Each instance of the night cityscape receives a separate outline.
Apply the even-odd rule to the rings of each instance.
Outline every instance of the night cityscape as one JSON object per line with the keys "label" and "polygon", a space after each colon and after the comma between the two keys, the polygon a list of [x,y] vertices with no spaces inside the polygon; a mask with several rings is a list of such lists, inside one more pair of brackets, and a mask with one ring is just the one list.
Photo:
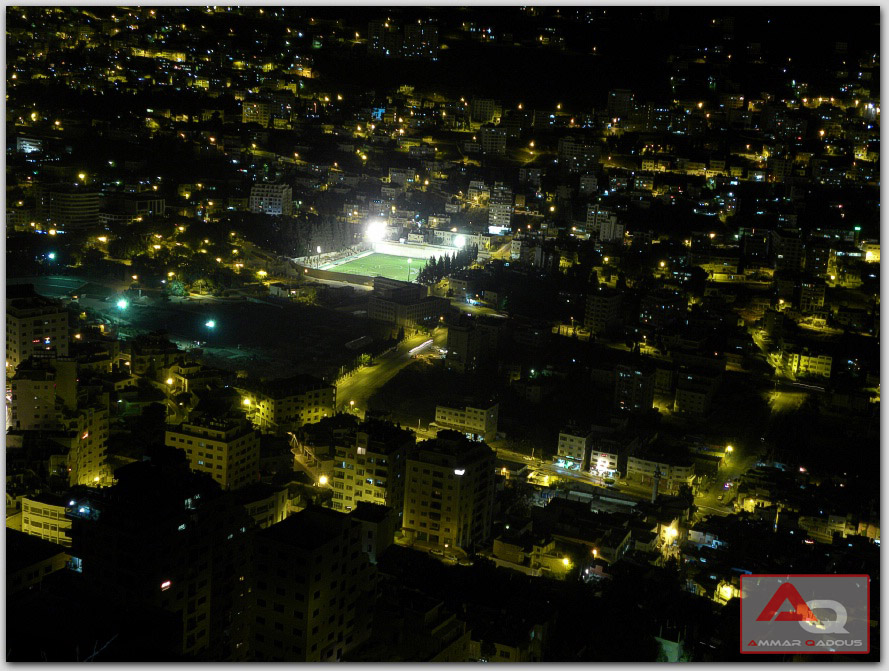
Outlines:
{"label": "night cityscape", "polygon": [[[6,6],[6,662],[697,662],[880,661],[880,6],[861,6],[178,6]],[[752,581],[789,575],[847,577],[868,594],[866,608],[793,589],[790,611],[777,611],[787,581],[763,609]],[[771,643],[745,631],[774,617],[805,643]]]}

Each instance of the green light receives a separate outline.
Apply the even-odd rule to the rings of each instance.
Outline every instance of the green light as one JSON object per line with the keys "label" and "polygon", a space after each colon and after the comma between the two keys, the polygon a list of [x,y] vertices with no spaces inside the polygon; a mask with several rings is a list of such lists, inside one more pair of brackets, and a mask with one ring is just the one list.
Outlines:
{"label": "green light", "polygon": [[216,324],[217,323],[213,320],[208,320],[205,324],[206,327],[211,329],[215,328]]}
{"label": "green light", "polygon": [[855,226],[854,229],[855,231],[860,232],[861,230],[861,226]]}
{"label": "green light", "polygon": [[117,301],[116,305],[118,309],[125,310],[128,306],[128,301],[125,299],[121,299]]}
{"label": "green light", "polygon": [[51,260],[55,260],[56,256],[56,254],[55,252],[51,252],[46,256]]}

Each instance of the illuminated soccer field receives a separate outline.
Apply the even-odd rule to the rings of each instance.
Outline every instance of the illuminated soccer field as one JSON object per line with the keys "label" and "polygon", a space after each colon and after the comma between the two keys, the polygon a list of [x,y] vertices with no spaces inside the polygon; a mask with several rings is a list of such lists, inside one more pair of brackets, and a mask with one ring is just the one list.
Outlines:
{"label": "illuminated soccer field", "polygon": [[411,280],[415,279],[418,273],[426,264],[427,260],[420,258],[412,258],[410,264],[407,257],[376,253],[329,268],[330,271],[347,273],[372,277],[379,276],[403,281],[407,281],[409,271]]}

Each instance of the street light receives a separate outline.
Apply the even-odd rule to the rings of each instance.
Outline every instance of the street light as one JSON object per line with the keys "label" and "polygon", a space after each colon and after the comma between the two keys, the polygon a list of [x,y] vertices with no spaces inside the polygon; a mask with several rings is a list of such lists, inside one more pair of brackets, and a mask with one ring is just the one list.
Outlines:
{"label": "street light", "polygon": [[367,238],[370,242],[378,242],[383,240],[386,234],[386,226],[384,222],[378,219],[369,221],[365,234]]}
{"label": "street light", "polygon": [[128,305],[128,301],[122,298],[117,301],[116,306],[118,309],[123,310],[127,309]]}
{"label": "street light", "polygon": [[326,485],[328,481],[328,477],[325,475],[321,475],[318,480],[319,485]]}
{"label": "street light", "polygon": [[206,321],[205,326],[210,329],[211,329],[215,328],[216,324],[215,320],[211,320]]}
{"label": "street light", "polygon": [[407,280],[410,281],[410,274],[411,268],[412,258],[408,258],[407,261],[408,265],[407,276]]}
{"label": "street light", "polygon": [[350,404],[350,412],[353,412],[354,410],[355,401],[351,399]]}

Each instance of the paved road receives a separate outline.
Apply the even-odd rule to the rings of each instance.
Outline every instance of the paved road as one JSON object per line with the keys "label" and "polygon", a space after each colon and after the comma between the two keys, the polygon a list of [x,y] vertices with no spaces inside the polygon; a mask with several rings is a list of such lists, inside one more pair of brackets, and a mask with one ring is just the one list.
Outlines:
{"label": "paved road", "polygon": [[350,410],[350,401],[354,401],[354,410],[362,417],[366,411],[369,398],[380,388],[414,360],[408,351],[432,337],[435,346],[445,347],[447,339],[447,328],[439,327],[434,330],[432,336],[424,335],[413,336],[400,343],[396,349],[376,359],[373,366],[361,368],[346,378],[337,383],[337,400],[341,410]]}

